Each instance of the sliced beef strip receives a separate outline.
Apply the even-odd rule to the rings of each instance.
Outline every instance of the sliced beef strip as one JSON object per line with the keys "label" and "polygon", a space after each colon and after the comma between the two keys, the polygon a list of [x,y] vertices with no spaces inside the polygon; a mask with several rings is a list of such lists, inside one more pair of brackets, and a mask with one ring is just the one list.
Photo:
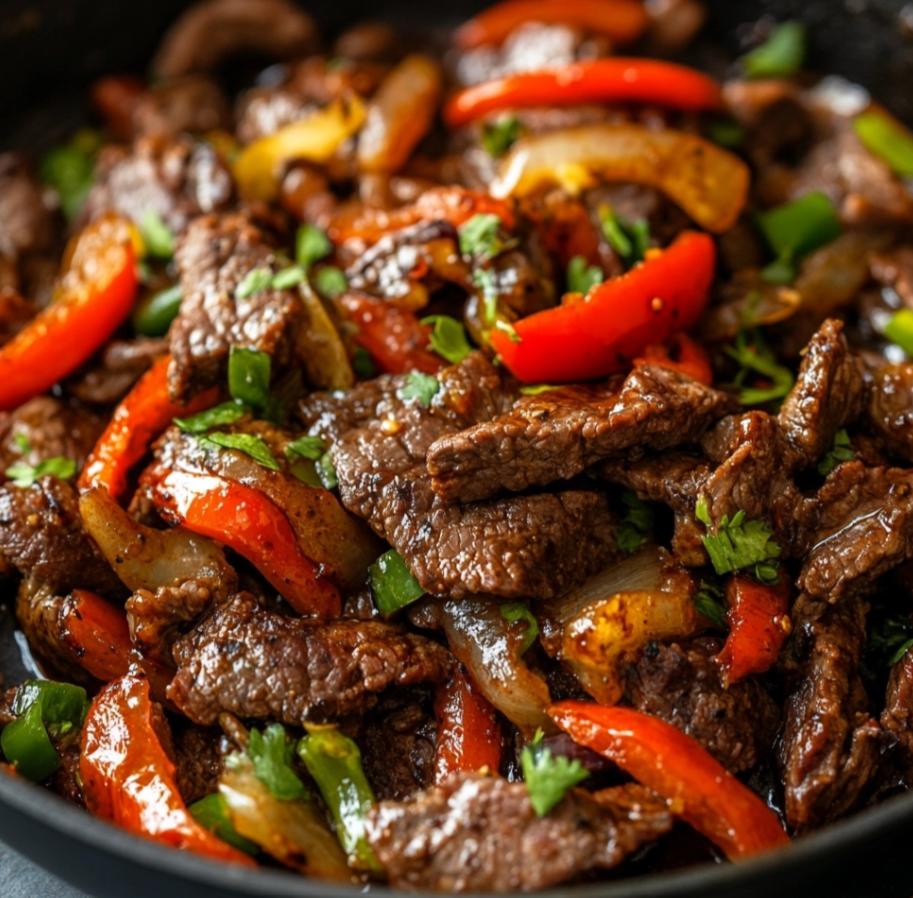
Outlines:
{"label": "sliced beef strip", "polygon": [[0,487],[0,554],[6,557],[27,577],[31,577],[55,591],[65,593],[75,588],[83,588],[111,597],[122,597],[124,588],[83,527],[79,513],[78,493],[73,486],[52,476],[43,476],[34,485],[25,489],[8,484]]}
{"label": "sliced beef strip", "polygon": [[842,816],[863,801],[875,783],[887,743],[884,731],[870,715],[868,699],[859,675],[859,663],[865,640],[866,605],[860,598],[851,595],[833,607],[821,602],[803,600],[796,640],[799,660],[798,675],[784,709],[785,724],[779,752],[779,764],[785,787],[785,816],[788,826],[799,834]]}
{"label": "sliced beef strip", "polygon": [[605,564],[614,552],[614,524],[604,496],[577,490],[461,505],[447,503],[434,493],[426,465],[427,450],[436,439],[476,420],[489,420],[505,403],[497,371],[478,352],[440,374],[441,388],[427,409],[416,401],[402,401],[394,395],[379,403],[376,419],[343,435],[332,448],[343,504],[364,519],[400,552],[423,587],[430,593],[458,598],[483,592],[511,599],[530,596],[549,598],[573,588]]}
{"label": "sliced beef strip", "polygon": [[913,781],[913,653],[908,651],[893,667],[889,679],[886,694],[885,707],[881,715],[880,721],[883,727],[895,736],[897,743],[894,753],[895,762],[899,768],[900,780],[908,787]]}
{"label": "sliced beef strip", "polygon": [[168,351],[167,340],[141,337],[131,340],[113,340],[104,347],[97,364],[79,374],[77,378],[65,382],[65,390],[83,402],[101,405],[112,405],[124,397],[156,359]]}
{"label": "sliced beef strip", "polygon": [[168,690],[169,697],[193,722],[212,725],[224,710],[243,718],[278,720],[297,727],[303,721],[326,722],[369,709],[388,686],[440,681],[448,676],[453,661],[449,653],[436,643],[392,625],[376,621],[341,621],[326,623],[288,617],[261,609],[252,596],[241,592],[174,645],[174,656],[179,668]]}
{"label": "sliced beef strip", "polygon": [[233,184],[231,176],[211,145],[183,136],[175,139],[141,138],[131,147],[110,145],[100,152],[96,166],[96,183],[88,195],[81,217],[90,221],[111,210],[118,212],[141,226],[147,213],[155,213],[176,233],[182,232],[194,217],[226,208],[233,198]]}
{"label": "sliced beef strip", "polygon": [[187,75],[182,77],[167,79],[154,83],[142,94],[133,110],[132,123],[135,136],[160,139],[177,137],[183,133],[200,134],[222,130],[230,131],[232,126],[232,116],[227,99],[218,84],[210,78],[202,75]]}
{"label": "sliced beef strip", "polygon": [[171,744],[176,770],[176,781],[182,797],[187,805],[218,791],[218,781],[224,769],[224,759],[220,749],[221,730],[200,727],[176,716],[171,719]]}
{"label": "sliced beef strip", "polygon": [[169,330],[172,361],[169,370],[169,389],[172,400],[182,401],[200,390],[223,382],[230,350],[234,346],[265,352],[272,356],[273,372],[289,365],[293,358],[297,333],[305,319],[304,308],[295,290],[268,288],[239,299],[235,292],[246,275],[254,269],[275,270],[277,260],[262,231],[245,216],[233,215],[211,215],[196,219],[179,242],[175,258],[180,274],[183,299],[180,312]]}
{"label": "sliced beef strip", "polygon": [[880,367],[870,375],[867,387],[865,414],[865,422],[873,433],[882,440],[889,453],[894,457],[908,464],[913,464],[913,364],[905,363]]}
{"label": "sliced beef strip", "polygon": [[399,382],[393,377],[388,375],[358,383],[349,391],[315,392],[302,399],[298,408],[298,417],[306,429],[330,443],[335,443],[344,433],[366,425],[378,416],[377,411],[382,401],[395,397]]}
{"label": "sliced beef strip", "polygon": [[366,820],[366,835],[393,888],[460,893],[495,893],[535,891],[578,878],[592,870],[614,868],[627,856],[666,833],[673,822],[664,801],[636,783],[606,790],[592,795],[574,788],[546,817],[538,817],[532,807],[525,784],[476,775],[458,775],[406,802],[382,802],[371,807]]}
{"label": "sliced beef strip", "polygon": [[24,254],[47,251],[53,248],[59,233],[59,223],[53,212],[53,207],[46,193],[32,176],[24,157],[16,153],[0,153],[0,255],[14,261]]}
{"label": "sliced beef strip", "polygon": [[627,700],[637,709],[666,721],[694,738],[731,772],[738,773],[756,766],[770,752],[779,724],[779,711],[776,704],[755,678],[748,678],[725,688],[713,658],[722,650],[723,640],[708,637],[681,644],[664,645],[652,644],[627,674]]}
{"label": "sliced beef strip", "polygon": [[814,464],[832,448],[837,431],[854,421],[863,409],[863,378],[860,364],[851,352],[844,336],[842,323],[834,319],[827,319],[807,346],[795,385],[787,397],[779,413],[779,421],[785,438],[797,457],[793,467],[802,467]]}
{"label": "sliced beef strip", "polygon": [[641,453],[646,449],[666,449],[696,441],[711,423],[730,410],[731,399],[672,370],[650,365],[637,366],[619,388],[615,382],[602,386],[572,386],[520,399],[509,413],[458,433],[443,435],[428,451],[428,467],[435,492],[444,500],[470,502],[490,497],[502,489],[517,491],[571,477],[603,459],[629,452]]}

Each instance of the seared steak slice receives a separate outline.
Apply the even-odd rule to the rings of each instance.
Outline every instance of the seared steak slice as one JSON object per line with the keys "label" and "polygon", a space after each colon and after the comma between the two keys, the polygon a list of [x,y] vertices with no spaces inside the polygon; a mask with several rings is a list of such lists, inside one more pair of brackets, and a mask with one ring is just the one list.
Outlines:
{"label": "seared steak slice", "polygon": [[240,717],[279,721],[296,726],[306,720],[313,722],[331,721],[348,714],[365,711],[376,703],[378,694],[390,686],[440,680],[448,676],[452,660],[448,652],[436,643],[383,622],[345,620],[328,623],[293,618],[261,609],[254,597],[243,592],[215,610],[212,615],[174,645],[173,654],[179,668],[169,689],[169,697],[193,722],[213,725],[221,712],[228,711]]}
{"label": "seared steak slice", "polygon": [[805,603],[797,636],[800,662],[797,681],[786,703],[784,730],[779,755],[781,773],[785,786],[785,817],[790,829],[802,833],[839,817],[859,804],[867,795],[876,778],[886,744],[885,733],[869,712],[869,702],[857,670],[865,640],[866,605],[855,596],[850,596],[831,608],[819,602]]}
{"label": "seared steak slice", "polygon": [[881,715],[881,725],[896,737],[897,743],[894,755],[901,781],[908,786],[913,779],[913,653],[908,651],[893,667],[889,678],[884,709]]}
{"label": "seared steak slice", "polygon": [[509,413],[459,433],[443,435],[428,451],[428,467],[435,492],[446,500],[468,502],[488,498],[502,489],[518,491],[572,477],[595,463],[629,450],[666,449],[696,441],[710,424],[729,409],[730,401],[725,395],[666,368],[646,365],[635,368],[619,389],[616,382],[600,386],[571,386],[520,399]]}
{"label": "seared steak slice", "polygon": [[630,784],[591,795],[579,789],[571,790],[547,816],[539,818],[533,810],[525,784],[476,775],[455,775],[441,785],[406,802],[380,802],[367,813],[366,834],[393,888],[462,893],[536,891],[574,879],[593,869],[613,867],[641,847],[669,831],[673,821],[664,801],[642,786]]}
{"label": "seared steak slice", "polygon": [[276,270],[276,256],[262,232],[245,215],[207,215],[194,221],[180,242],[175,256],[180,275],[183,300],[180,311],[170,330],[172,361],[169,371],[169,387],[172,400],[181,401],[198,391],[223,382],[230,350],[233,346],[265,352],[271,356],[274,372],[288,365],[293,359],[297,333],[304,320],[304,308],[294,289],[280,290],[270,287],[240,297],[236,291],[246,276],[255,269]]}
{"label": "seared steak slice", "polygon": [[5,153],[0,156],[0,255],[14,262],[22,255],[52,249],[59,233],[59,223],[45,197],[45,192],[32,175],[24,156],[17,153]]}
{"label": "seared steak slice", "polygon": [[771,747],[779,724],[779,709],[756,679],[749,678],[724,688],[714,657],[722,648],[722,640],[703,637],[683,645],[652,645],[627,673],[627,698],[635,708],[670,723],[697,740],[722,764],[733,773],[748,770],[764,758]]}
{"label": "seared steak slice", "polygon": [[907,463],[913,463],[913,364],[884,365],[872,374],[868,384],[865,414],[866,422],[871,430],[880,438],[891,455]]}

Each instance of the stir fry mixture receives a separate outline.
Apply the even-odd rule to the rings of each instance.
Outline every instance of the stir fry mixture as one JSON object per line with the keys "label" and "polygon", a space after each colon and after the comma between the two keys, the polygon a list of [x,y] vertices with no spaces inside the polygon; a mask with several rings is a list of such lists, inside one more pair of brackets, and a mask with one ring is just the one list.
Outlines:
{"label": "stir fry mixture", "polygon": [[34,680],[4,684],[0,713],[3,772],[36,782],[135,834],[230,864],[287,868],[317,879],[453,891],[518,891],[754,855],[903,790],[913,772],[913,307],[913,136],[858,85],[801,71],[807,37],[798,22],[759,22],[741,56],[709,74],[673,61],[705,19],[697,0],[505,0],[449,33],[409,36],[379,24],[357,25],[329,43],[306,13],[283,0],[205,0],[173,25],[155,57],[149,80],[109,76],[91,89],[91,127],[32,161],[14,152],[0,157],[0,572],[6,601],[37,665]]}

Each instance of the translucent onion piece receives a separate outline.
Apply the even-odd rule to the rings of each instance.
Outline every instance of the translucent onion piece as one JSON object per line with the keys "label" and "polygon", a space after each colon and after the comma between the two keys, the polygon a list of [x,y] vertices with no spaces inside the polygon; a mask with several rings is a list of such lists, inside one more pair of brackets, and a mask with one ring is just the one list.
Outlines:
{"label": "translucent onion piece", "polygon": [[355,377],[343,341],[327,310],[320,299],[305,280],[299,286],[299,292],[307,313],[307,323],[300,331],[297,341],[298,355],[302,360],[309,382],[314,386],[322,389],[341,390],[349,389],[354,385]]}

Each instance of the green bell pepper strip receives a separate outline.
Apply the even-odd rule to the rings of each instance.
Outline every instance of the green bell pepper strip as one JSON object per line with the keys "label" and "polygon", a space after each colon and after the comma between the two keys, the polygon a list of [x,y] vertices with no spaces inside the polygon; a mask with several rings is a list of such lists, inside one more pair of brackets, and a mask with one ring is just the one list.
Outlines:
{"label": "green bell pepper strip", "polygon": [[411,572],[402,557],[394,548],[379,557],[369,570],[369,582],[376,607],[383,615],[390,615],[421,597],[426,593]]}
{"label": "green bell pepper strip", "polygon": [[260,849],[258,845],[238,833],[233,824],[226,799],[219,792],[206,796],[189,806],[188,810],[196,821],[228,844],[252,856],[258,854]]}
{"label": "green bell pepper strip", "polygon": [[41,716],[41,704],[35,703],[20,717],[5,727],[0,735],[0,746],[6,759],[24,777],[35,782],[41,782],[53,774],[61,766],[61,758],[51,742]]}

